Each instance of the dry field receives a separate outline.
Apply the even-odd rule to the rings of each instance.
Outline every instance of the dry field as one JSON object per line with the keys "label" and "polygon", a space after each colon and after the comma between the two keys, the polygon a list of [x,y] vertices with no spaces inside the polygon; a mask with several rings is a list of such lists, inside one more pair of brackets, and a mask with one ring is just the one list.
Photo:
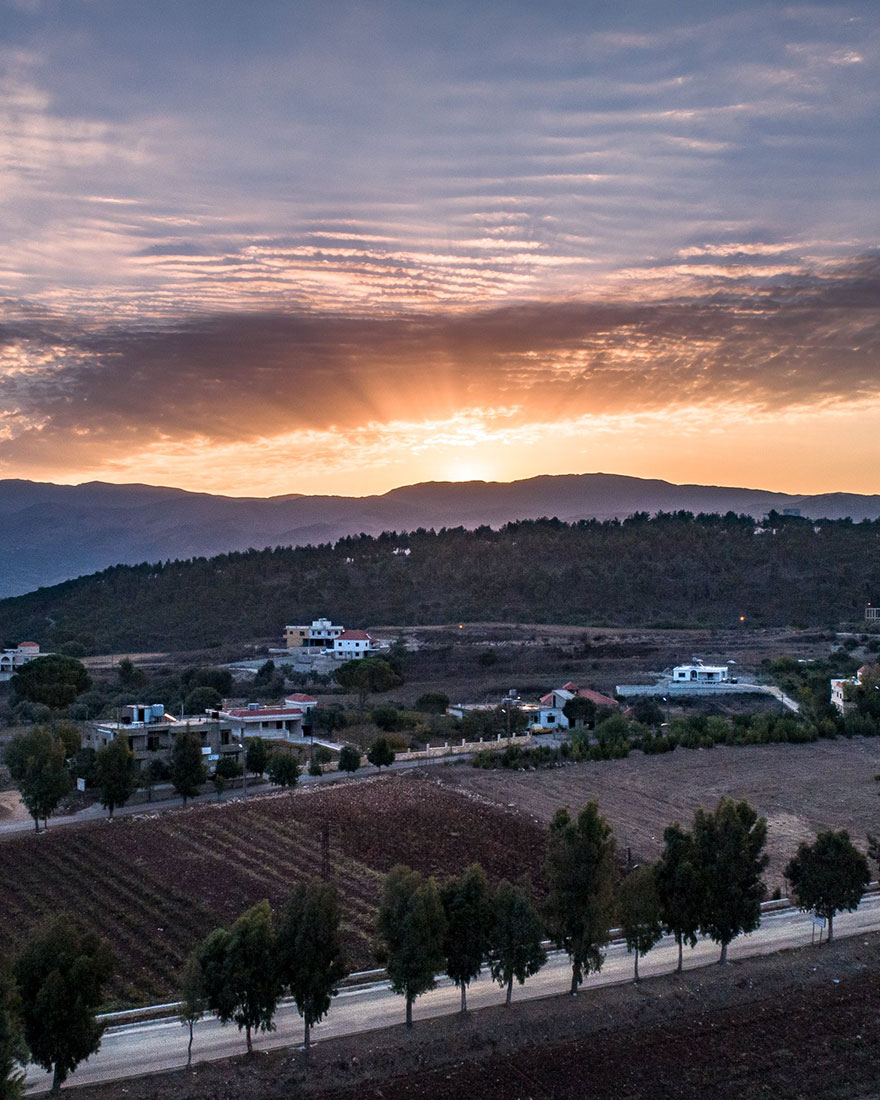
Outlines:
{"label": "dry field", "polygon": [[783,885],[783,868],[801,840],[824,828],[846,828],[856,844],[865,849],[865,832],[880,833],[880,789],[873,777],[880,771],[880,739],[854,738],[808,744],[726,747],[695,751],[678,748],[674,753],[648,757],[636,752],[622,760],[584,763],[535,772],[486,771],[462,768],[443,770],[444,782],[520,811],[538,823],[548,823],[559,806],[569,806],[574,813],[594,798],[611,824],[621,849],[630,846],[635,860],[653,860],[661,853],[663,828],[672,821],[688,826],[697,807],[712,808],[724,796],[747,799],[768,821],[768,849],[770,861],[765,877],[769,889]]}

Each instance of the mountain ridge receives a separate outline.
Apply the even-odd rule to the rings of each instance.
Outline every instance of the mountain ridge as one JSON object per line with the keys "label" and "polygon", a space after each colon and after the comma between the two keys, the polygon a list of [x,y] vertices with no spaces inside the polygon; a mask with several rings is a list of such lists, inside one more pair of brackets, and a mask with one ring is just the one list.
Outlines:
{"label": "mountain ridge", "polygon": [[735,513],[761,517],[771,510],[798,509],[807,519],[880,519],[880,496],[845,493],[806,495],[736,487],[686,484],[600,472],[587,474],[540,475],[512,482],[423,482],[364,497],[292,494],[269,497],[238,497],[141,484],[121,485],[97,481],[71,486],[17,479],[0,480],[0,598],[21,594],[115,565],[215,555],[230,551],[334,541],[348,535],[447,527],[497,527],[516,520],[556,516],[563,521],[622,519],[636,512],[678,511]]}

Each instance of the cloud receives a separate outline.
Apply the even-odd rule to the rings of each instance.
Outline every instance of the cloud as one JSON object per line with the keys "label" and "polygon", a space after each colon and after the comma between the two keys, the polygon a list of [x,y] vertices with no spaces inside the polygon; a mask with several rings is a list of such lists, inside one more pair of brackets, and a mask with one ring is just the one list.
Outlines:
{"label": "cloud", "polygon": [[644,302],[539,302],[492,309],[371,318],[310,313],[216,314],[163,325],[95,328],[23,319],[0,330],[0,463],[30,464],[90,453],[93,459],[126,450],[199,441],[224,447],[305,432],[377,433],[382,424],[448,419],[475,410],[504,407],[520,428],[531,422],[665,412],[674,424],[676,408],[734,408],[762,413],[809,408],[850,407],[877,399],[880,344],[880,257],[872,254],[841,265],[772,276],[726,279],[723,268],[706,278],[702,295]]}

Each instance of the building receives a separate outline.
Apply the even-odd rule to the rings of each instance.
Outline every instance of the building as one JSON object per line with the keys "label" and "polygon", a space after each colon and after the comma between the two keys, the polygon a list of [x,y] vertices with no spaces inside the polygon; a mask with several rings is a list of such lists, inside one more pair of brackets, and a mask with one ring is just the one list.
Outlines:
{"label": "building", "polygon": [[870,603],[868,603],[865,610],[865,620],[871,622],[880,622],[880,605],[875,606]]}
{"label": "building", "polygon": [[276,741],[302,741],[304,737],[304,720],[318,702],[310,696],[298,695],[286,697],[282,705],[274,707],[251,703],[244,708],[222,709],[216,712],[221,728],[229,729],[232,739],[238,741],[253,737]]}
{"label": "building", "polygon": [[716,666],[706,665],[697,659],[694,663],[677,666],[673,669],[671,684],[677,684],[684,683],[700,685],[705,684],[716,684],[729,682],[728,666]]}
{"label": "building", "polygon": [[241,748],[233,739],[229,725],[224,727],[215,714],[177,718],[167,713],[162,703],[150,704],[134,704],[122,707],[118,719],[87,724],[83,732],[83,747],[98,749],[117,739],[124,738],[139,767],[154,759],[167,762],[176,737],[184,731],[194,731],[200,735],[203,756],[207,763],[215,763],[221,754],[239,755]]}
{"label": "building", "polygon": [[831,692],[830,703],[844,716],[854,710],[856,705],[849,697],[851,689],[861,685],[866,674],[876,675],[878,671],[878,665],[866,665],[860,667],[854,676],[850,678],[839,678],[830,680]]}
{"label": "building", "polygon": [[620,706],[616,699],[591,689],[583,689],[571,681],[552,691],[541,698],[539,708],[533,724],[535,728],[548,729],[556,728],[569,729],[569,720],[563,711],[567,702],[575,697],[586,699],[593,703],[597,709],[602,708],[617,710]]}
{"label": "building", "polygon": [[342,659],[358,659],[364,657],[375,650],[375,641],[368,632],[360,630],[345,630],[333,641],[333,653],[335,657]]}
{"label": "building", "polygon": [[17,669],[29,661],[42,655],[38,644],[30,641],[20,642],[16,647],[3,650],[0,654],[0,681],[9,680]]}
{"label": "building", "polygon": [[335,641],[344,631],[344,626],[332,624],[330,620],[325,618],[321,618],[313,621],[310,626],[298,625],[286,625],[285,630],[285,644],[288,649],[307,648],[332,649]]}

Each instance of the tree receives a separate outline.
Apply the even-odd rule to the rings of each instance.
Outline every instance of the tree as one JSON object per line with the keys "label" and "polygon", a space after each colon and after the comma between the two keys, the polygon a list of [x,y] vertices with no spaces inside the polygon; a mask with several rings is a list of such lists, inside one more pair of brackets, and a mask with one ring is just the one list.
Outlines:
{"label": "tree", "polygon": [[400,713],[397,707],[391,704],[382,704],[371,711],[370,717],[373,723],[383,732],[392,732],[397,729],[400,721]]}
{"label": "tree", "polygon": [[434,987],[436,974],[442,970],[445,961],[443,948],[446,924],[439,890],[433,878],[425,879],[418,873],[403,865],[396,865],[386,877],[383,886],[376,928],[383,943],[387,969],[392,991],[406,998],[406,1028],[412,1029],[412,1004],[417,997]]}
{"label": "tree", "polygon": [[313,878],[309,883],[297,884],[282,915],[278,936],[279,970],[281,980],[290,990],[304,1023],[304,1045],[307,1052],[310,1048],[310,1032],[313,1025],[319,1022],[329,1010],[332,999],[338,992],[339,983],[348,975],[350,969],[343,952],[340,931],[341,914],[336,889],[332,884]]}
{"label": "tree", "polygon": [[608,943],[616,871],[614,861],[615,842],[608,824],[595,801],[588,803],[574,822],[566,809],[559,809],[551,823],[546,868],[549,890],[544,912],[545,922],[552,940],[570,955],[572,962],[571,994],[575,995],[586,973],[600,970],[603,962],[603,948]]}
{"label": "tree", "polygon": [[20,1011],[20,998],[11,972],[6,965],[0,963],[0,1100],[20,1100],[24,1096],[25,1078],[21,1068],[28,1062],[28,1052],[24,1040]]}
{"label": "tree", "polygon": [[54,710],[61,710],[75,702],[77,697],[91,687],[91,680],[84,665],[77,659],[59,654],[49,654],[32,660],[21,666],[11,680],[11,687],[16,701],[24,701],[46,705]]}
{"label": "tree", "polygon": [[361,765],[361,754],[359,750],[353,746],[346,745],[340,750],[338,762],[338,770],[352,773],[358,770]]}
{"label": "tree", "polygon": [[532,904],[527,887],[502,880],[497,887],[493,899],[493,918],[488,955],[488,961],[492,977],[502,988],[506,988],[506,1004],[510,1006],[514,978],[522,985],[529,976],[538,972],[546,961],[546,953],[542,944],[543,930],[539,915]]}
{"label": "tree", "polygon": [[213,780],[215,789],[219,798],[229,783],[242,774],[242,767],[236,758],[229,754],[222,754],[216,762]]}
{"label": "tree", "polygon": [[197,795],[201,785],[205,780],[205,769],[202,757],[201,739],[198,733],[188,728],[177,734],[172,747],[170,766],[172,783],[175,790],[182,798],[185,805],[187,799]]}
{"label": "tree", "polygon": [[448,695],[441,691],[428,691],[419,696],[415,704],[415,709],[421,712],[431,714],[445,714],[450,703],[450,699]]}
{"label": "tree", "polygon": [[156,783],[168,777],[169,770],[167,765],[156,757],[146,762],[141,771],[140,776],[140,780],[141,784],[146,791],[148,802],[152,801],[153,788]]}
{"label": "tree", "polygon": [[283,788],[295,786],[299,778],[300,768],[298,761],[290,754],[283,752],[275,752],[270,756],[268,766],[268,774],[271,781]]}
{"label": "tree", "polygon": [[618,918],[627,946],[627,950],[634,953],[634,981],[639,982],[638,965],[640,955],[644,955],[661,939],[663,932],[660,903],[657,886],[655,865],[646,864],[636,868],[622,881],[618,893]]}
{"label": "tree", "polygon": [[204,985],[204,976],[197,950],[191,954],[187,960],[184,970],[178,1017],[183,1025],[188,1027],[187,1069],[191,1068],[194,1025],[203,1017],[208,1008]]}
{"label": "tree", "polygon": [[467,1008],[466,997],[468,984],[479,975],[488,952],[494,914],[485,873],[480,864],[471,864],[460,876],[448,879],[441,885],[441,895],[446,923],[444,947],[446,973],[461,990],[461,1012],[465,1013]]}
{"label": "tree", "polygon": [[240,1030],[245,1029],[248,1055],[252,1053],[252,1032],[254,1028],[264,1031],[274,1030],[273,1020],[282,986],[277,969],[276,944],[269,902],[264,900],[243,913],[229,929],[216,928],[205,940],[198,954],[203,975],[205,999],[209,1009],[224,1023],[234,1021]]}
{"label": "tree", "polygon": [[347,691],[356,692],[358,696],[359,710],[363,711],[367,697],[371,693],[387,691],[402,684],[402,678],[386,660],[373,657],[356,659],[344,662],[333,674],[338,684]]}
{"label": "tree", "polygon": [[575,696],[565,702],[563,712],[569,723],[570,728],[583,727],[592,727],[595,722],[597,708],[594,702],[586,697]]}
{"label": "tree", "polygon": [[117,668],[117,672],[120,684],[123,688],[130,691],[139,689],[145,686],[147,681],[146,673],[141,669],[136,667],[128,657],[124,657],[118,663]]}
{"label": "tree", "polygon": [[367,752],[367,760],[381,771],[382,766],[390,767],[395,759],[395,753],[388,741],[385,737],[379,737],[371,746]]}
{"label": "tree", "polygon": [[222,705],[222,697],[219,691],[210,686],[204,685],[196,688],[185,697],[183,705],[186,714],[197,716],[208,710],[215,710]]}
{"label": "tree", "polygon": [[135,759],[126,742],[124,735],[120,734],[109,743],[97,750],[95,762],[95,782],[99,789],[101,803],[108,811],[108,818],[112,819],[115,808],[126,804],[136,787],[136,770]]}
{"label": "tree", "polygon": [[702,908],[702,886],[696,863],[696,856],[691,835],[680,828],[676,823],[664,829],[664,850],[656,869],[656,881],[663,923],[674,936],[678,947],[678,959],[677,972],[681,974],[683,967],[683,944],[686,940],[693,949],[697,942]]}
{"label": "tree", "polygon": [[44,727],[34,727],[30,731],[15,735],[7,746],[4,758],[12,778],[19,790],[22,800],[35,820],[35,829],[38,833],[40,819],[46,822],[70,788],[70,777],[66,767],[65,750],[62,744]]}
{"label": "tree", "polygon": [[113,954],[108,944],[91,933],[82,933],[67,915],[61,914],[50,919],[34,936],[14,963],[14,971],[20,994],[25,1038],[34,1061],[53,1075],[52,1092],[56,1093],[67,1077],[81,1062],[99,1049],[104,1025],[96,1020],[95,1014],[103,999],[103,987],[113,973]]}
{"label": "tree", "polygon": [[713,814],[698,808],[695,817],[692,832],[696,865],[702,888],[701,931],[721,945],[720,963],[726,963],[728,945],[738,934],[753,931],[760,923],[760,903],[764,893],[764,883],[760,875],[768,860],[764,852],[767,824],[747,802],[725,798],[720,801]]}
{"label": "tree", "polygon": [[262,737],[252,737],[247,740],[246,757],[246,768],[249,773],[262,777],[266,770],[269,759],[269,750]]}
{"label": "tree", "polygon": [[831,943],[833,938],[833,919],[836,912],[857,910],[869,880],[870,874],[867,859],[851,842],[847,830],[834,831],[828,830],[818,834],[812,846],[803,841],[785,870],[785,875],[791,884],[795,901],[802,910],[814,910],[817,916],[828,919],[827,943]]}

